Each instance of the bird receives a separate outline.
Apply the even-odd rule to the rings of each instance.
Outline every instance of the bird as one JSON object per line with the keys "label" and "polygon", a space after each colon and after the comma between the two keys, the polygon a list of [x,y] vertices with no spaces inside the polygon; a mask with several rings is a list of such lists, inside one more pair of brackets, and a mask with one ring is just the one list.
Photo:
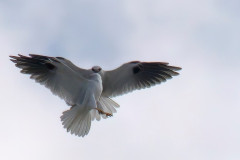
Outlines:
{"label": "bird", "polygon": [[64,111],[60,117],[63,127],[70,133],[80,137],[84,137],[89,133],[92,121],[95,120],[105,119],[111,117],[116,112],[116,108],[121,107],[111,98],[118,96],[137,90],[148,88],[166,81],[174,76],[180,75],[177,71],[181,70],[181,67],[171,66],[166,62],[150,62],[132,61],[124,64],[113,70],[105,71],[99,66],[94,66],[90,69],[84,69],[76,66],[69,60],[62,57],[55,57],[33,54],[26,56],[19,54],[16,56],[9,56],[11,61],[15,63],[15,66],[21,69],[21,73],[30,75],[30,78],[50,89],[53,94],[58,96],[65,101],[68,106],[70,106],[68,110]]}

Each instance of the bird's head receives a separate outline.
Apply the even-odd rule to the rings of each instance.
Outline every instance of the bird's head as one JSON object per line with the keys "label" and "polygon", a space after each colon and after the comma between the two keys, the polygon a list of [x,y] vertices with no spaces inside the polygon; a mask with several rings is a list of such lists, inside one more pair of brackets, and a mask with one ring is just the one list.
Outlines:
{"label": "bird's head", "polygon": [[101,71],[103,69],[99,66],[93,66],[92,69],[93,72],[97,73]]}

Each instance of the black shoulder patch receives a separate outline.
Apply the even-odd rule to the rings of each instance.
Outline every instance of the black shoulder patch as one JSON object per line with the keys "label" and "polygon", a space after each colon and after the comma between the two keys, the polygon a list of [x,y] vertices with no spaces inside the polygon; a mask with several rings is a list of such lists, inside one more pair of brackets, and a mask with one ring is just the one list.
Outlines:
{"label": "black shoulder patch", "polygon": [[55,67],[53,64],[49,63],[45,63],[45,65],[49,70],[53,70]]}
{"label": "black shoulder patch", "polygon": [[133,69],[133,73],[136,74],[140,72],[141,70],[140,66],[135,66]]}

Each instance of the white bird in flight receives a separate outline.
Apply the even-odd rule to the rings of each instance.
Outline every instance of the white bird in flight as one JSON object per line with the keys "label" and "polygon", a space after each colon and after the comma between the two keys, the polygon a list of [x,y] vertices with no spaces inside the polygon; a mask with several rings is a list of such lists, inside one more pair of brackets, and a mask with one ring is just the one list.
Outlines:
{"label": "white bird in flight", "polygon": [[17,56],[11,56],[11,61],[15,63],[16,67],[21,68],[21,73],[30,74],[30,78],[50,89],[54,94],[65,100],[65,102],[72,107],[68,110],[63,112],[61,119],[63,126],[72,134],[83,137],[89,133],[92,120],[99,120],[103,118],[111,117],[116,110],[120,106],[110,98],[113,97],[137,90],[150,87],[165,81],[179,74],[176,71],[180,70],[180,67],[170,66],[164,62],[146,62],[134,61],[126,63],[114,70],[108,71],[104,71],[100,66],[95,66],[88,70],[77,67],[70,61],[61,57],[53,57],[31,54],[28,56],[19,55]]}

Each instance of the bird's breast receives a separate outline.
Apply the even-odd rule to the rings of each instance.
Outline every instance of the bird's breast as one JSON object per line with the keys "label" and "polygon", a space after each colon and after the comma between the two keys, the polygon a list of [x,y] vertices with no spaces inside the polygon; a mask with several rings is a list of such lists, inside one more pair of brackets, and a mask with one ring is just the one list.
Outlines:
{"label": "bird's breast", "polygon": [[91,85],[90,85],[93,92],[95,96],[95,97],[97,101],[100,97],[103,89],[101,76],[97,73],[93,73],[91,76],[90,81]]}
{"label": "bird's breast", "polygon": [[78,104],[83,107],[85,107],[89,109],[97,108],[97,103],[101,95],[103,87],[102,86],[102,81],[100,75],[93,73],[96,75],[93,75],[89,76],[88,80],[81,90],[80,91],[77,100],[77,104]]}

